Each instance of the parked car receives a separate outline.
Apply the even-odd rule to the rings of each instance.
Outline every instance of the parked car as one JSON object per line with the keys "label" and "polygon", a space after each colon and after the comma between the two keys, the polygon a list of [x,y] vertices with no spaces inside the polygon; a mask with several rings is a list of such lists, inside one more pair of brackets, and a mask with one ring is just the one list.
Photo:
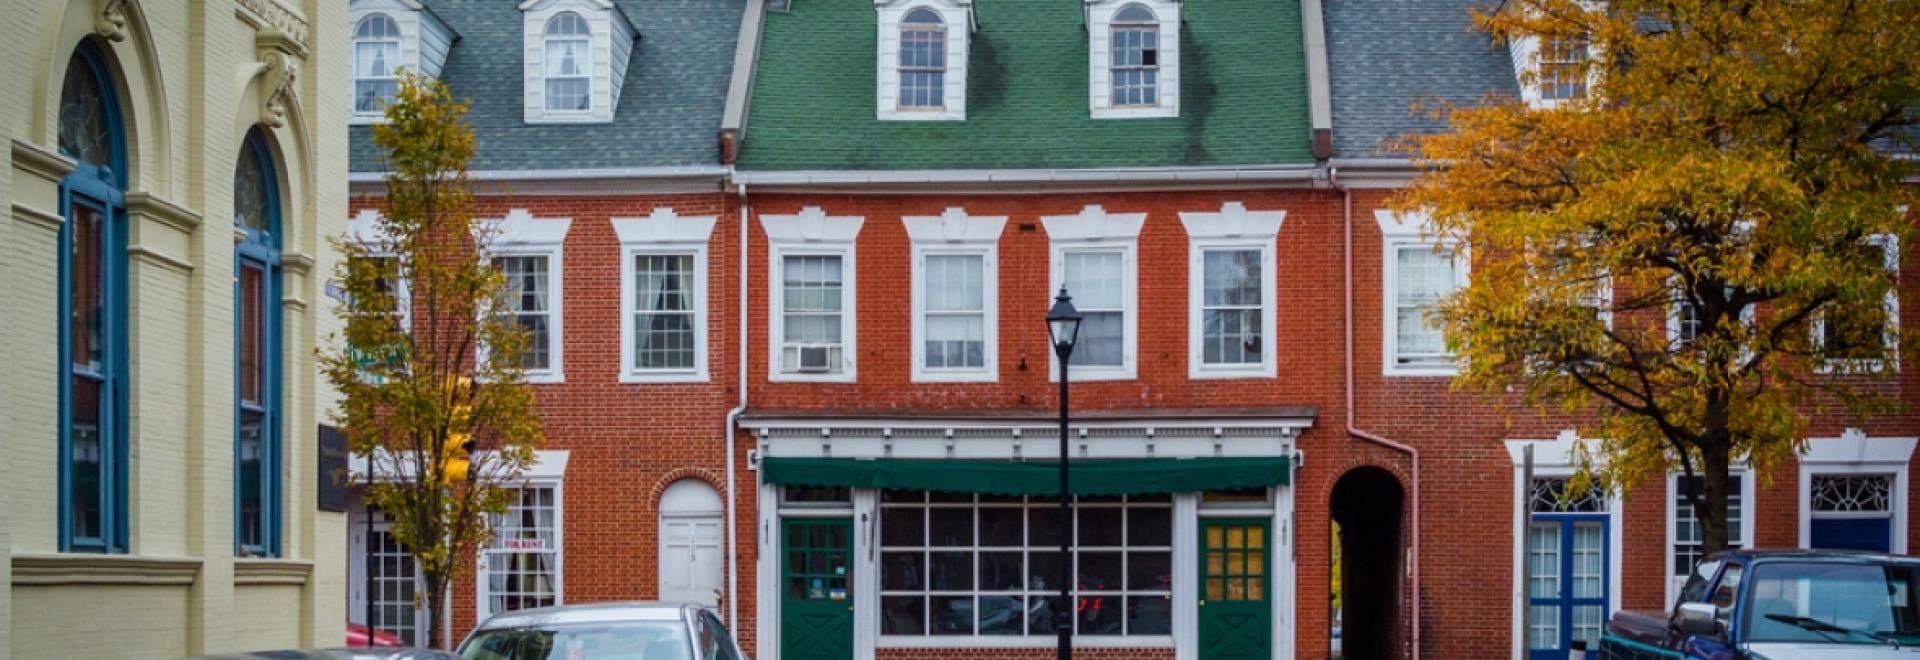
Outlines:
{"label": "parked car", "polygon": [[613,602],[529,609],[495,615],[471,632],[460,646],[460,656],[472,660],[747,660],[745,655],[714,612],[698,604],[655,602]]}
{"label": "parked car", "polygon": [[261,651],[198,657],[186,660],[460,660],[459,656],[444,651],[412,648],[388,647],[384,648],[337,648],[329,649]]}
{"label": "parked car", "polygon": [[374,632],[369,640],[369,631],[367,627],[359,624],[348,624],[345,646],[349,648],[388,647],[404,647],[408,645],[401,638],[385,632]]}
{"label": "parked car", "polygon": [[1712,554],[1698,564],[1669,613],[1618,611],[1609,622],[1596,655],[1603,660],[1637,660],[1661,658],[1728,660],[1798,660],[1820,658],[1863,660],[1920,658],[1920,559],[1871,553],[1790,550],[1733,550]]}

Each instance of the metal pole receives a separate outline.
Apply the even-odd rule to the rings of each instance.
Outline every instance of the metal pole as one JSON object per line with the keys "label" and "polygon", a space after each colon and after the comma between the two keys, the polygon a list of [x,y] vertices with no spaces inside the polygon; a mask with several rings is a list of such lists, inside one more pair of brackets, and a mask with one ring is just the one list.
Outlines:
{"label": "metal pole", "polygon": [[363,498],[367,498],[365,505],[366,528],[363,543],[363,571],[365,579],[364,615],[367,631],[366,646],[370,648],[374,646],[374,637],[378,629],[375,624],[374,615],[374,594],[375,582],[373,574],[374,562],[374,519],[374,507],[370,499],[370,492],[363,492]]}
{"label": "metal pole", "polygon": [[1059,562],[1061,611],[1057,613],[1058,651],[1058,660],[1072,660],[1071,641],[1074,607],[1071,592],[1072,561],[1071,548],[1073,530],[1075,529],[1069,485],[1069,383],[1068,372],[1071,347],[1057,347],[1060,367],[1060,403],[1059,456],[1061,532],[1062,536]]}

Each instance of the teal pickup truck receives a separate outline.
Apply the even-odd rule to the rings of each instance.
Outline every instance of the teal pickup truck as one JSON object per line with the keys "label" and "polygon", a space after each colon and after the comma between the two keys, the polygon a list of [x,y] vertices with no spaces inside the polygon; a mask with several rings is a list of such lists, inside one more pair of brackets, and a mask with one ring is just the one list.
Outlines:
{"label": "teal pickup truck", "polygon": [[1696,567],[1671,611],[1662,613],[1620,611],[1612,617],[1595,655],[1602,660],[1700,659],[1705,660],[1792,660],[1843,658],[1853,660],[1920,659],[1920,559],[1869,553],[1791,550],[1779,551],[1734,550],[1711,554]]}

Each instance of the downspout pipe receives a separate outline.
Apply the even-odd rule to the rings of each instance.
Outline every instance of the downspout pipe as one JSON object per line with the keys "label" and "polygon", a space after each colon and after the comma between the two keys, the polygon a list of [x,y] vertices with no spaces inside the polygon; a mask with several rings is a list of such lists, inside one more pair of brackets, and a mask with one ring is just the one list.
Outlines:
{"label": "downspout pipe", "polygon": [[1415,660],[1421,657],[1421,591],[1420,568],[1421,546],[1421,472],[1420,453],[1416,448],[1361,429],[1356,423],[1355,388],[1355,339],[1354,286],[1353,191],[1339,181],[1337,168],[1329,167],[1328,172],[1329,184],[1343,194],[1343,225],[1345,380],[1344,404],[1346,432],[1349,436],[1409,455],[1411,465],[1411,516],[1410,555],[1408,559],[1408,573],[1411,584],[1411,656]]}
{"label": "downspout pipe", "polygon": [[737,357],[738,381],[738,404],[725,415],[725,465],[726,491],[725,520],[728,541],[726,554],[728,562],[727,583],[727,623],[730,630],[739,630],[738,608],[739,580],[738,542],[741,537],[737,529],[737,504],[736,431],[738,418],[746,410],[748,403],[748,352],[749,348],[748,297],[749,253],[748,232],[749,208],[746,184],[738,183],[737,188],[739,202],[738,215],[738,306],[737,310],[739,342]]}

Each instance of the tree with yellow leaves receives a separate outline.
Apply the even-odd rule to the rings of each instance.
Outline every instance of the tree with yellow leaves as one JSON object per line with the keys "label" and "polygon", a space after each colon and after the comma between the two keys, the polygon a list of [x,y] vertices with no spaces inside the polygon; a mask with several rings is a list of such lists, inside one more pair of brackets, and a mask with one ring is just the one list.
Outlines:
{"label": "tree with yellow leaves", "polygon": [[364,484],[369,502],[391,517],[390,535],[415,558],[424,588],[416,597],[427,612],[424,640],[435,640],[453,578],[472,565],[476,551],[491,538],[490,518],[506,513],[521,475],[544,438],[531,387],[524,383],[522,357],[530,334],[505,312],[510,284],[485,255],[496,228],[472,216],[466,169],[474,148],[473,132],[463,119],[467,104],[454,101],[443,83],[409,73],[401,77],[395,101],[385,107],[385,122],[372,126],[373,143],[383,150],[388,173],[377,227],[366,235],[344,237],[334,242],[345,258],[335,276],[347,302],[337,311],[346,324],[342,339],[320,357],[329,381],[343,397],[337,417],[353,455],[366,461],[366,473],[354,476]]}
{"label": "tree with yellow leaves", "polygon": [[1804,446],[1805,414],[1826,409],[1866,416],[1891,409],[1902,338],[1888,315],[1896,299],[1898,246],[1910,245],[1906,150],[1920,101],[1920,1],[1510,0],[1475,17],[1477,25],[1524,56],[1546,63],[1521,82],[1545,100],[1492,98],[1478,105],[1431,109],[1450,120],[1451,132],[1408,138],[1405,147],[1424,164],[1421,177],[1394,202],[1402,212],[1421,213],[1472,267],[1471,283],[1442,303],[1434,318],[1462,366],[1457,385],[1497,394],[1518,393],[1528,407],[1580,415],[1598,449],[1580,452],[1582,483],[1620,489],[1675,471],[1705,486],[1685,489],[1701,522],[1707,552],[1726,547],[1729,468],[1742,458],[1763,476]]}

